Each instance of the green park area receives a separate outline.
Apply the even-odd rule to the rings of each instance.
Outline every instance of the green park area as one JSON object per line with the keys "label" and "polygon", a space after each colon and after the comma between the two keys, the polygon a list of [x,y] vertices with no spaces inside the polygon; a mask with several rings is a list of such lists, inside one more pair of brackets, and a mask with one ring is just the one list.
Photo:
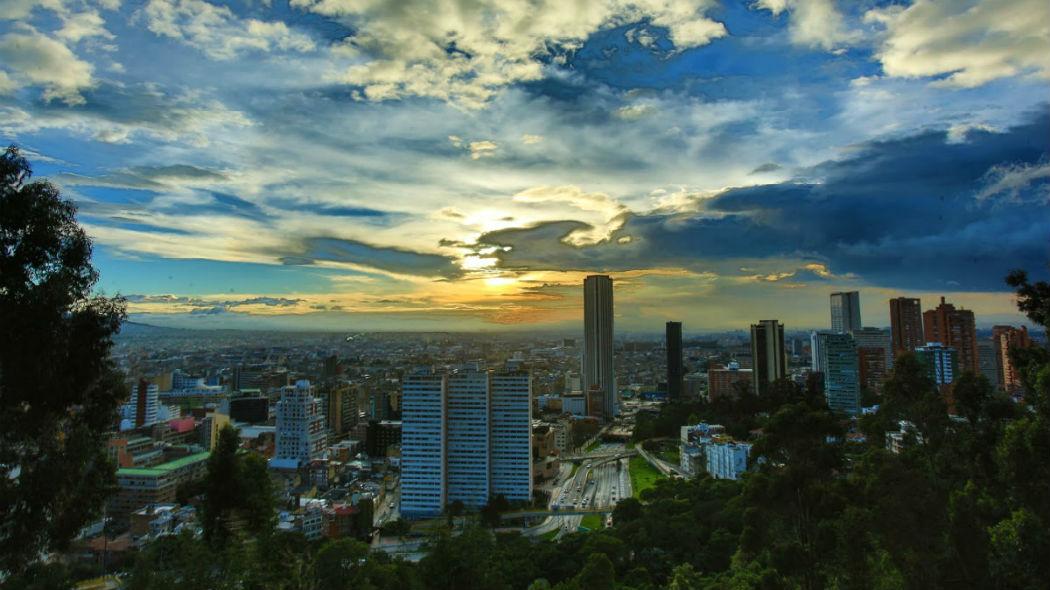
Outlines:
{"label": "green park area", "polygon": [[629,471],[633,495],[636,498],[640,497],[641,492],[655,485],[658,480],[662,479],[665,476],[647,462],[645,459],[639,456],[635,456],[630,459]]}
{"label": "green park area", "polygon": [[596,514],[588,514],[583,517],[581,521],[581,526],[590,530],[597,530],[603,527],[603,515],[595,513]]}

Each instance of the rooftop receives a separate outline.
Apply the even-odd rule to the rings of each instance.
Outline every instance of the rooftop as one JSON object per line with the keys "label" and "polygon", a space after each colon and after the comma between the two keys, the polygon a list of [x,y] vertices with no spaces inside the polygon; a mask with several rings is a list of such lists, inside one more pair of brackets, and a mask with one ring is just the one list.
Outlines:
{"label": "rooftop", "polygon": [[176,460],[154,466],[150,468],[122,468],[117,471],[117,476],[160,476],[185,467],[195,463],[207,460],[211,453],[206,451],[199,453],[189,455]]}

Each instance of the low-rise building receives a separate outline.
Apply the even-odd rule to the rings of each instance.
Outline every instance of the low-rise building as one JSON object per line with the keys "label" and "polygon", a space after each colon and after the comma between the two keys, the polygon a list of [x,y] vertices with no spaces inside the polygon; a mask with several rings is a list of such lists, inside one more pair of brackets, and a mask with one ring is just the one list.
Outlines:
{"label": "low-rise building", "polygon": [[127,521],[132,513],[144,506],[174,503],[176,499],[176,491],[179,485],[202,478],[206,474],[209,452],[201,452],[147,468],[122,468],[117,470],[116,477],[119,490],[109,501],[108,514],[119,521]]}

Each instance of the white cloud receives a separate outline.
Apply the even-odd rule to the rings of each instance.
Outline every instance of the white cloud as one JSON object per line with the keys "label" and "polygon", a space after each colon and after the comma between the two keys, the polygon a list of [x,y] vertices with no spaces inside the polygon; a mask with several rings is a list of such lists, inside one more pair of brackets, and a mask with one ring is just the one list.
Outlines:
{"label": "white cloud", "polygon": [[65,12],[65,0],[0,0],[0,20],[23,20],[30,16],[34,9],[38,7],[50,10],[57,13]]}
{"label": "white cloud", "polygon": [[7,73],[0,69],[0,95],[6,95],[11,94],[20,87]]}
{"label": "white cloud", "polygon": [[484,140],[480,141],[470,142],[469,147],[471,154],[471,158],[475,160],[485,157],[490,157],[494,155],[499,146],[495,142],[488,140]]}
{"label": "white cloud", "polygon": [[54,34],[59,38],[71,43],[76,43],[85,38],[100,37],[113,40],[114,36],[105,27],[105,22],[97,11],[86,11],[62,16],[63,27]]}
{"label": "white cloud", "polygon": [[850,30],[846,25],[842,15],[838,10],[833,0],[756,0],[754,8],[769,10],[775,16],[785,12],[790,12],[789,30],[792,41],[797,44],[829,50],[834,50],[858,40],[860,36],[858,32]]}
{"label": "white cloud", "polygon": [[521,140],[523,144],[530,145],[540,143],[544,141],[544,136],[540,135],[530,134],[522,134]]}
{"label": "white cloud", "polygon": [[965,2],[934,2],[927,0],[918,0],[907,8],[896,6],[869,11],[865,16],[866,21],[880,24],[885,27],[885,37],[877,54],[887,75],[908,78],[947,76],[939,84],[956,87],[975,87],[999,78],[1021,75],[1030,75],[1050,80],[1050,3],[1045,0],[987,0],[979,3]]}
{"label": "white cloud", "polygon": [[148,29],[158,35],[179,40],[201,51],[213,59],[229,60],[252,51],[267,52],[275,50],[302,52],[310,52],[316,48],[315,42],[307,35],[289,28],[285,23],[277,21],[269,22],[252,19],[241,20],[227,6],[220,6],[201,0],[151,0],[136,14],[145,22]]}
{"label": "white cloud", "polygon": [[948,129],[946,143],[963,143],[967,141],[969,132],[974,130],[979,131],[984,131],[993,132],[997,130],[993,127],[983,123],[954,123]]}
{"label": "white cloud", "polygon": [[99,88],[103,96],[97,96],[93,103],[77,110],[47,106],[22,108],[0,106],[0,134],[13,136],[36,133],[46,129],[59,129],[105,143],[127,143],[139,138],[146,138],[177,143],[191,149],[208,146],[213,137],[221,137],[236,128],[248,127],[252,124],[243,113],[226,108],[222,103],[204,97],[194,91],[172,96],[154,85],[125,86],[103,83]]}
{"label": "white cloud", "polygon": [[502,88],[513,83],[540,79],[545,73],[540,58],[579,47],[590,34],[602,28],[650,19],[653,24],[667,28],[670,40],[678,50],[702,45],[727,34],[725,27],[702,14],[713,2],[681,0],[539,0],[535,2],[464,1],[435,3],[428,0],[292,0],[292,5],[341,20],[356,31],[350,39],[355,47],[375,59],[351,66],[333,80],[363,88],[357,98],[378,101],[413,96],[436,98],[470,108],[482,107]]}
{"label": "white cloud", "polygon": [[985,176],[986,184],[977,194],[977,199],[981,201],[996,198],[1006,201],[1015,202],[1025,200],[1024,192],[1028,189],[1033,188],[1027,200],[1042,201],[1050,205],[1050,162],[1043,162],[1029,165],[1021,164],[1003,164],[995,166],[988,171]]}
{"label": "white cloud", "polygon": [[79,91],[93,85],[93,66],[89,63],[81,60],[65,45],[35,31],[30,30],[23,33],[10,33],[0,38],[0,64],[17,77],[23,78],[30,83],[44,88],[44,96],[46,100],[59,99],[69,104],[82,104],[84,100]]}

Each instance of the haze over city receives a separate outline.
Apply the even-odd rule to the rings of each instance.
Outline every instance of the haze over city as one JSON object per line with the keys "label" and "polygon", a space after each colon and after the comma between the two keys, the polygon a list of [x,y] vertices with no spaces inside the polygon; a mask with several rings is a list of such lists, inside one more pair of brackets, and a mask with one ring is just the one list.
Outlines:
{"label": "haze over city", "polygon": [[219,3],[200,0],[10,2],[0,13],[0,136],[21,146],[37,177],[51,179],[79,208],[78,218],[92,239],[102,292],[126,296],[131,320],[173,327],[323,330],[579,330],[582,279],[590,273],[610,274],[617,283],[617,331],[659,332],[666,319],[682,320],[686,331],[744,329],[757,318],[775,316],[794,330],[826,326],[828,293],[857,290],[872,325],[888,326],[887,299],[918,296],[931,308],[941,296],[976,313],[979,326],[1025,323],[1002,279],[1014,267],[1045,276],[1050,230],[1047,151],[1050,134],[1050,56],[1045,35],[1050,6],[1043,0],[938,3],[816,0],[470,3],[313,1]]}

